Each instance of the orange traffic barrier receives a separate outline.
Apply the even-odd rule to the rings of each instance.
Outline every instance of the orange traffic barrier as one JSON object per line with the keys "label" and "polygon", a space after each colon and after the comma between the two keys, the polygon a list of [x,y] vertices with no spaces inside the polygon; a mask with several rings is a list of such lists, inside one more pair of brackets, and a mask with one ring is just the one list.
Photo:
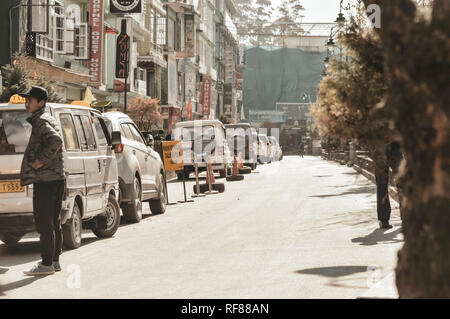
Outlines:
{"label": "orange traffic barrier", "polygon": [[241,169],[244,167],[243,164],[243,162],[241,152],[239,152],[239,157],[238,168]]}
{"label": "orange traffic barrier", "polygon": [[226,179],[228,181],[239,181],[244,179],[244,176],[239,173],[238,162],[236,156],[234,156],[232,172],[232,175],[227,176]]}
{"label": "orange traffic barrier", "polygon": [[[213,171],[211,162],[210,161],[206,164],[208,165],[207,174],[207,178],[206,180],[207,184],[214,184],[215,182],[214,172]],[[209,180],[210,178],[211,180],[211,181]]]}
{"label": "orange traffic barrier", "polygon": [[239,174],[239,170],[237,161],[236,156],[234,156],[233,163],[232,175],[237,176]]}

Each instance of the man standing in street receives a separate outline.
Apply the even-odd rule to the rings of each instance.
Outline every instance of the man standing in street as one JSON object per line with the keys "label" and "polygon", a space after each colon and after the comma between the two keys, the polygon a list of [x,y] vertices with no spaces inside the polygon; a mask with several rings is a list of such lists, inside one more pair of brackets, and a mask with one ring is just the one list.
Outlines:
{"label": "man standing in street", "polygon": [[59,260],[62,248],[62,234],[60,222],[60,215],[65,184],[65,178],[62,148],[62,141],[59,128],[55,119],[45,109],[48,93],[44,88],[32,86],[27,93],[19,95],[26,98],[26,111],[32,114],[27,120],[32,126],[32,131],[29,142],[25,151],[22,163],[20,177],[22,186],[33,184],[33,207],[36,229],[40,235],[40,246],[42,261],[24,274],[32,276],[49,275],[61,270]]}
{"label": "man standing in street", "polygon": [[386,152],[384,152],[377,150],[374,155],[375,169],[375,174],[377,190],[377,215],[379,222],[379,227],[382,229],[389,229],[393,227],[389,222],[391,214],[391,207],[389,197],[389,164]]}

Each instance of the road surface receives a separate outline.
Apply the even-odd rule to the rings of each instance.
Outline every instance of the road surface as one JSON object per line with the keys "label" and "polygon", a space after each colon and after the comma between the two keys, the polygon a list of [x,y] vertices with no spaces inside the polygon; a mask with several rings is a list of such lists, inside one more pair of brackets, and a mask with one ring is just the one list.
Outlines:
{"label": "road surface", "polygon": [[[226,183],[226,192],[197,199],[193,202],[170,206],[164,215],[151,215],[146,203],[147,214],[139,224],[123,224],[113,238],[100,240],[88,231],[83,236],[83,246],[76,250],[65,251],[61,257],[62,272],[39,279],[23,275],[22,271],[27,270],[40,259],[36,234],[29,234],[21,242],[17,251],[11,253],[0,243],[0,283],[3,291],[1,298],[356,298],[376,282],[392,272],[395,268],[397,252],[403,244],[398,209],[393,209],[391,222],[395,227],[390,230],[379,230],[376,215],[376,190],[374,185],[351,168],[313,157],[286,156],[283,161],[259,166],[251,175],[246,175],[244,181]],[[173,180],[169,185],[169,200],[183,200],[182,183]],[[187,184],[188,195],[192,194],[193,177]]]}

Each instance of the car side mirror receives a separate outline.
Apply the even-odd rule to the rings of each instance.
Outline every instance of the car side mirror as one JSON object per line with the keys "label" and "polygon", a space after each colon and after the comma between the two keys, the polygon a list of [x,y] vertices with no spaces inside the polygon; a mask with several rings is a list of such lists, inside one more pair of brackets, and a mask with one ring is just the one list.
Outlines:
{"label": "car side mirror", "polygon": [[120,131],[113,131],[112,134],[111,138],[111,142],[112,148],[114,148],[119,145],[122,144],[121,133]]}

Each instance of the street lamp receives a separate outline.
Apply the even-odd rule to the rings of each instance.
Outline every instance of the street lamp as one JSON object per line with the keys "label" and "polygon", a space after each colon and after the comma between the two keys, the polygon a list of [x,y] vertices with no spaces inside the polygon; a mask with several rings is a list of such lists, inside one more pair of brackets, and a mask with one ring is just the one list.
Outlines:
{"label": "street lamp", "polygon": [[336,45],[331,35],[330,37],[326,45],[327,45],[328,49],[329,47],[330,49],[335,47]]}
{"label": "street lamp", "polygon": [[341,0],[340,3],[340,13],[339,13],[337,18],[335,22],[337,23],[340,28],[341,28],[345,25],[346,19],[343,14],[342,11],[342,6],[343,0]]}

